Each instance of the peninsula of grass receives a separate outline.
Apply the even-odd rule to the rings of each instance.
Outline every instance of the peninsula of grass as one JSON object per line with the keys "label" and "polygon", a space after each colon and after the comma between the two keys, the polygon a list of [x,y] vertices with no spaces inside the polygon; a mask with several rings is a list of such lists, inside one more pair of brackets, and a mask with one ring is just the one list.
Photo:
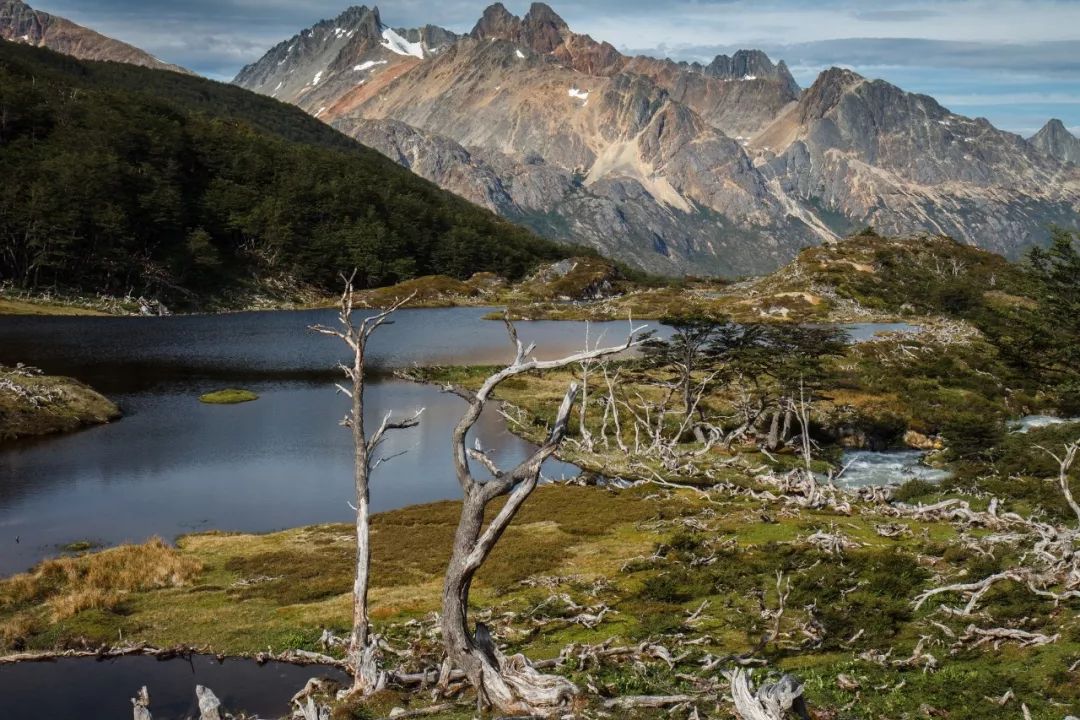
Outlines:
{"label": "peninsula of grass", "polygon": [[248,390],[242,389],[225,389],[204,394],[199,398],[200,402],[207,404],[224,405],[239,404],[254,401],[258,399],[258,395]]}
{"label": "peninsula of grass", "polygon": [[39,436],[72,431],[91,425],[106,423],[121,416],[120,409],[112,402],[89,387],[72,378],[46,375],[36,368],[27,366],[7,367],[0,365],[0,441],[32,436]]}

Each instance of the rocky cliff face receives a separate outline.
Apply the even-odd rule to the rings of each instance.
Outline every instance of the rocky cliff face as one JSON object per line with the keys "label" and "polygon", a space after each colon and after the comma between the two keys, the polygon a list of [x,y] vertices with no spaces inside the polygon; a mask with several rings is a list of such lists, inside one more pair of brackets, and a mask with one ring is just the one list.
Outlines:
{"label": "rocky cliff face", "polygon": [[65,19],[35,10],[20,0],[0,0],[0,39],[44,47],[85,60],[111,61],[188,73],[185,69],[166,63],[135,47],[102,35]]}
{"label": "rocky cliff face", "polygon": [[821,215],[872,226],[891,234],[924,231],[943,234],[1011,256],[1045,237],[1049,223],[1060,222],[1076,226],[1080,206],[1080,173],[1037,151],[1017,135],[998,130],[984,119],[971,119],[950,112],[928,96],[907,93],[883,81],[868,80],[848,70],[834,68],[824,72],[802,98],[750,143],[756,164],[786,195],[821,210]]}
{"label": "rocky cliff face", "polygon": [[406,47],[388,37],[376,10],[355,8],[280,45],[237,77],[236,83],[293,102],[444,187],[551,236],[589,245],[655,272],[736,275],[769,271],[809,244],[832,241],[846,231],[871,224],[889,232],[942,232],[1011,255],[1041,239],[1049,222],[1076,226],[1080,215],[1080,172],[1014,135],[951,113],[931,99],[839,69],[828,70],[806,92],[801,91],[783,62],[774,63],[763,53],[746,49],[703,65],[621,55],[610,45],[576,33],[548,6],[536,3],[520,18],[498,3],[488,8],[467,37],[431,29],[393,32]]}
{"label": "rocky cliff face", "polygon": [[1060,119],[1051,119],[1041,130],[1029,139],[1029,143],[1039,151],[1061,161],[1080,165],[1080,139],[1070,133]]}
{"label": "rocky cliff face", "polygon": [[276,46],[257,62],[243,68],[234,82],[242,87],[298,105],[318,117],[329,119],[342,114],[334,107],[341,103],[347,105],[363,95],[376,93],[387,83],[456,41],[456,34],[435,26],[412,29],[393,29],[383,25],[378,8],[358,6],[350,8],[333,20],[324,20]]}

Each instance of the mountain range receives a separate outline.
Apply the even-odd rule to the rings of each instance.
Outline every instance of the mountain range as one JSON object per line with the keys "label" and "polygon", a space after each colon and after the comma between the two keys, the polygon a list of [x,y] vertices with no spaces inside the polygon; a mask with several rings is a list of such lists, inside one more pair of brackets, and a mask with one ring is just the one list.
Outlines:
{"label": "mountain range", "polygon": [[[497,3],[487,8],[469,33],[460,34],[431,25],[409,29],[385,25],[378,8],[353,7],[280,43],[236,76],[235,85],[294,105],[439,186],[552,239],[569,240],[656,273],[734,276],[764,273],[789,260],[802,247],[823,243],[870,225],[887,234],[936,233],[1012,257],[1045,240],[1050,226],[1080,227],[1080,141],[1055,119],[1029,140],[994,127],[988,120],[954,114],[933,99],[838,67],[826,70],[806,89],[800,87],[783,61],[774,62],[760,50],[741,50],[703,64],[623,54],[610,44],[576,32],[549,6],[536,2],[522,18]],[[0,0],[0,37],[80,56],[181,71],[142,51],[29,7],[18,0]]]}
{"label": "mountain range", "polygon": [[1049,224],[1076,227],[1080,221],[1080,174],[1067,133],[1027,141],[986,121],[954,114],[931,98],[839,68],[826,69],[807,90],[798,86],[785,64],[752,49],[717,57],[707,65],[623,54],[609,44],[575,32],[548,6],[537,2],[520,18],[498,3],[487,8],[471,32],[462,36],[433,26],[412,29],[387,27],[376,8],[354,7],[281,43],[237,75],[235,84],[294,104],[447,189],[551,237],[567,238],[656,272],[737,275],[764,272],[791,258],[801,247],[830,241],[869,224],[886,233],[938,232],[1013,257],[1046,238]]}

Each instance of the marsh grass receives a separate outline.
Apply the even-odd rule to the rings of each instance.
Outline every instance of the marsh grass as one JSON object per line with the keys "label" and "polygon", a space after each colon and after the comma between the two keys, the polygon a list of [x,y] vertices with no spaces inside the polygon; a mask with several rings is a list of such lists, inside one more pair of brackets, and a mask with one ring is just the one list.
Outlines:
{"label": "marsh grass", "polygon": [[186,557],[159,538],[140,545],[127,545],[84,556],[45,560],[28,573],[17,575],[0,582],[0,615],[6,619],[2,623],[4,642],[17,646],[26,633],[33,630],[41,622],[58,623],[91,609],[115,613],[132,594],[167,588],[183,587],[199,575],[202,565],[196,558]]}

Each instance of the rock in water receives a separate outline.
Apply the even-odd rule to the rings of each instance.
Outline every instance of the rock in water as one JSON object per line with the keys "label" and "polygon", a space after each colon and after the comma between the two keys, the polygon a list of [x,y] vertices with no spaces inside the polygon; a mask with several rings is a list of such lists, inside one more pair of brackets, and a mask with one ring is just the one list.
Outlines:
{"label": "rock in water", "polygon": [[197,684],[196,691],[200,713],[200,720],[222,720],[220,709],[221,703],[211,689]]}

